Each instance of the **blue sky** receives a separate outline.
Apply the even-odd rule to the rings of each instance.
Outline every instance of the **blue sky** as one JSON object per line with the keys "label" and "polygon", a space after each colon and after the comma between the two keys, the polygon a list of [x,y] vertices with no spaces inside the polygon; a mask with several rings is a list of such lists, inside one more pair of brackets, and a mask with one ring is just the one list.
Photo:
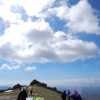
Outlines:
{"label": "blue sky", "polygon": [[89,86],[91,83],[91,86],[100,86],[100,41],[100,5],[99,7],[100,2],[99,0],[95,1],[96,0],[41,0],[44,2],[40,2],[40,0],[35,1],[31,0],[27,0],[23,2],[19,0],[0,0],[0,78],[1,82],[0,85],[18,84],[17,83],[29,85],[32,80],[36,79],[42,82],[46,83],[50,86]]}

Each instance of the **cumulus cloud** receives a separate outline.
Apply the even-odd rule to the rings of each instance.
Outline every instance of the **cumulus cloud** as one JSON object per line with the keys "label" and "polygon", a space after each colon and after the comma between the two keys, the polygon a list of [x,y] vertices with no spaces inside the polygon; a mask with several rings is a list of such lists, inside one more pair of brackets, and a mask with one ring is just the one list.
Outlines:
{"label": "cumulus cloud", "polygon": [[19,64],[18,66],[10,66],[6,64],[3,64],[0,68],[0,70],[5,70],[3,69],[10,70],[15,70],[20,68]]}
{"label": "cumulus cloud", "polygon": [[20,6],[24,7],[24,8],[26,12],[29,16],[35,16],[33,15],[37,16],[40,12],[46,8],[47,8],[47,6],[48,4],[50,8],[51,7],[55,1],[56,0],[42,0],[42,2],[39,1],[41,0],[32,1],[34,0],[25,0],[24,2],[20,0],[8,0],[10,1],[3,0],[4,4],[7,5],[11,5],[11,4],[15,6],[16,8],[16,5],[20,5]]}
{"label": "cumulus cloud", "polygon": [[70,8],[68,4],[66,6],[64,5],[63,4],[57,7],[55,7],[51,9],[48,10],[52,13],[50,14],[52,14],[58,17],[62,20],[65,20],[67,24],[66,23],[66,27],[68,27],[69,31],[73,33],[75,33],[84,32],[90,34],[94,34],[92,33],[99,35],[100,33],[100,28],[99,23],[100,21],[98,17],[96,16],[98,15],[95,15],[96,10],[94,10],[88,2],[88,0],[80,0],[76,5],[72,5],[72,7],[70,4]]}
{"label": "cumulus cloud", "polygon": [[[67,0],[57,2],[54,0],[43,0],[41,4],[39,0],[33,2],[33,0],[26,0],[23,4],[23,1],[18,0],[12,1],[14,0],[10,0],[8,3],[6,0],[4,0],[4,5],[0,5],[0,9],[2,13],[0,15],[4,20],[9,20],[11,22],[17,22],[15,23],[20,24],[22,18],[28,20],[28,18],[32,17],[34,16],[39,18],[39,19],[47,17],[50,17],[51,20],[52,16],[51,15],[57,16],[58,17],[62,20],[66,21],[66,25],[65,25],[71,33],[78,33],[83,32],[91,34],[100,34],[100,28],[99,23],[100,21],[98,17],[97,16],[97,11],[91,7],[91,6],[88,1],[89,0],[80,0],[77,4],[73,5],[70,5]],[[15,13],[14,14],[13,8],[10,7],[13,5],[14,9],[19,10]],[[29,5],[31,6],[26,6]],[[2,11],[3,9],[3,13]],[[40,7],[37,7],[38,6]]]}
{"label": "cumulus cloud", "polygon": [[[97,45],[95,43],[86,41],[83,41],[75,37],[70,35],[65,35],[67,34],[61,31],[55,32],[51,29],[51,28],[49,24],[43,20],[39,22],[27,22],[27,25],[25,21],[24,23],[19,26],[17,25],[11,25],[11,27],[7,30],[5,32],[0,38],[0,58],[4,59],[11,60],[18,62],[49,62],[47,61],[54,62],[70,62],[81,59],[84,60],[88,58],[97,57],[95,56],[99,54],[99,49]],[[40,28],[39,30],[38,26],[39,24]],[[63,34],[66,37],[62,37]]]}
{"label": "cumulus cloud", "polygon": [[19,13],[15,13],[10,10],[10,6],[2,5],[0,5],[0,10],[1,14],[0,12],[0,17],[3,18],[4,21],[9,21],[11,24],[16,23],[16,24],[20,23],[21,19],[21,14]]}
{"label": "cumulus cloud", "polygon": [[35,65],[34,67],[29,67],[25,68],[25,71],[31,71],[36,69]]}
{"label": "cumulus cloud", "polygon": [[[95,57],[100,53],[99,47],[93,42],[84,41],[79,39],[76,37],[62,31],[58,31],[54,32],[51,27],[50,24],[43,19],[40,19],[42,18],[32,21],[29,17],[27,21],[22,20],[21,15],[21,13],[18,13],[12,12],[10,6],[12,5],[8,3],[10,3],[15,4],[15,2],[11,0],[10,2],[6,2],[4,1],[5,4],[0,6],[5,12],[0,15],[4,20],[8,20],[11,22],[18,23],[16,24],[11,24],[9,28],[5,30],[3,34],[1,35],[0,36],[0,58],[5,60],[19,62],[23,63],[24,62],[49,62],[72,62],[78,60],[83,60]],[[87,22],[88,23],[95,21],[97,23],[99,22],[93,13],[93,10],[87,1],[81,1],[77,4],[73,6],[70,7],[66,4],[65,6],[62,0],[59,6],[59,2],[56,8],[51,6],[54,5],[52,4],[56,1],[52,0],[46,0],[42,1],[45,2],[39,9],[41,8],[43,11],[44,4],[50,5],[45,7],[51,8],[48,10],[49,9],[45,10],[45,11],[54,10],[53,15],[56,11],[57,16],[62,19],[66,20],[67,22],[67,26],[68,26],[70,30],[72,28],[69,26],[71,22],[72,23],[76,26],[78,26],[73,23],[76,22],[80,19],[81,22],[77,23],[79,27],[80,26],[83,24],[83,20]],[[26,4],[31,3],[34,1],[30,0],[30,2],[26,0],[24,5],[21,1],[16,1],[16,4],[21,6],[23,6],[23,8],[29,15],[30,16],[35,14],[31,11],[30,13],[30,9],[35,6],[31,5],[30,4],[30,8],[26,7]],[[80,31],[81,28],[73,28],[75,31],[80,32],[84,30],[84,32],[88,32],[87,26],[85,25],[83,25],[84,27],[85,28]],[[93,25],[93,28],[91,30],[98,24],[91,24],[89,25]],[[41,14],[43,12],[39,10],[37,12]],[[79,16],[83,13],[84,11],[84,15],[83,16]],[[79,9],[80,6],[82,6],[82,9]],[[84,6],[88,7],[87,8],[87,11]],[[38,0],[36,1],[40,2]],[[94,31],[97,32],[97,30]],[[61,36],[64,35],[64,37]],[[67,14],[66,12],[67,10]],[[7,15],[6,13],[7,11]],[[7,16],[8,14],[8,18]]]}

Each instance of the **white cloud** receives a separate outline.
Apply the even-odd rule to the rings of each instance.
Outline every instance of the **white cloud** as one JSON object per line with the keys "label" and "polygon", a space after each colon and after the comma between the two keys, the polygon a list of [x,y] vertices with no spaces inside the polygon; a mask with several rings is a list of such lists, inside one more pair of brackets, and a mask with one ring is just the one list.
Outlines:
{"label": "white cloud", "polygon": [[35,16],[39,14],[44,8],[47,8],[46,4],[47,5],[49,5],[49,7],[52,6],[55,1],[56,0],[42,0],[42,2],[39,1],[41,0],[32,1],[34,0],[25,0],[24,2],[20,0],[11,0],[7,2],[6,0],[3,0],[4,4],[7,5],[11,5],[12,4],[16,6],[17,5],[23,6],[26,12],[29,16],[31,16],[35,15]]}
{"label": "white cloud", "polygon": [[34,67],[29,67],[25,68],[25,71],[31,71],[36,69],[35,65]]}
{"label": "white cloud", "polygon": [[86,86],[94,85],[98,85],[100,81],[100,78],[95,78],[81,79],[77,79],[73,78],[73,79],[59,80],[43,80],[45,81],[41,80],[42,81],[48,84],[49,85],[62,86],[68,86],[66,85],[71,86],[77,86],[88,85]]}
{"label": "white cloud", "polygon": [[6,64],[3,64],[0,68],[0,70],[5,70],[3,69],[11,70],[15,70],[20,68],[19,64],[18,66],[10,66]]}
{"label": "white cloud", "polygon": [[0,5],[0,10],[1,14],[0,12],[0,17],[3,18],[4,21],[9,21],[11,24],[16,23],[20,23],[21,19],[21,15],[22,14],[18,13],[11,12],[10,7],[9,5],[8,7],[5,5]]}
{"label": "white cloud", "polygon": [[[95,43],[91,42],[83,41],[73,36],[67,34],[61,31],[55,32],[55,34],[47,22],[43,21],[39,21],[41,22],[23,22],[23,24],[19,26],[17,25],[11,25],[11,27],[7,30],[6,30],[4,35],[0,37],[0,49],[1,55],[0,53],[0,58],[5,59],[10,61],[21,62],[49,62],[47,61],[54,62],[70,62],[75,61],[80,59],[84,60],[88,58],[97,57],[95,56],[99,54],[99,49]],[[65,37],[61,37],[62,35],[67,36]],[[39,26],[40,28],[37,27]]]}
{"label": "white cloud", "polygon": [[50,13],[58,17],[62,20],[65,20],[67,24],[66,25],[68,28],[70,32],[75,33],[84,32],[89,34],[93,34],[93,33],[98,35],[100,34],[100,30],[99,21],[100,23],[99,17],[98,19],[96,14],[95,16],[95,12],[96,12],[91,6],[88,2],[87,0],[80,0],[77,4],[70,7],[68,5],[64,6],[65,5],[60,5],[59,7],[55,7],[51,9],[48,10],[52,12]]}
{"label": "white cloud", "polygon": [[[5,5],[0,5],[1,11],[0,15],[3,19],[8,20],[11,22],[16,22],[18,25],[18,23],[21,24],[21,14],[26,20],[26,16],[25,16],[22,11],[18,11],[21,13],[16,13],[16,14],[12,12],[11,13],[11,9],[10,7],[12,3],[16,8],[16,9],[22,10],[21,8],[19,9],[17,6],[23,7],[24,11],[25,9],[24,14],[25,12],[29,15],[27,16],[31,16],[35,15],[33,16],[38,17],[41,19],[41,18],[50,17],[51,20],[52,16],[52,14],[55,16],[59,17],[61,20],[65,20],[66,22],[66,26],[67,26],[69,31],[73,33],[86,32],[84,33],[94,34],[92,33],[100,35],[98,34],[100,34],[100,30],[99,23],[100,21],[96,14],[94,13],[98,12],[92,8],[88,1],[89,0],[81,0],[75,5],[70,5],[70,7],[68,1],[64,0],[64,1],[55,2],[55,0],[43,0],[41,4],[39,0],[37,0],[33,2],[33,0],[26,0],[23,4],[23,1],[19,0],[14,0],[16,1],[10,0],[10,2],[8,2],[5,0],[4,1],[3,0],[4,4]],[[50,6],[45,6],[48,5]],[[3,13],[2,11],[3,9]],[[28,6],[29,5],[31,6]],[[37,7],[38,6],[40,7]]]}
{"label": "white cloud", "polygon": [[[83,41],[79,39],[78,38],[63,32],[64,31],[60,31],[54,32],[48,22],[44,22],[46,21],[42,19],[38,19],[33,22],[30,20],[29,20],[26,22],[24,22],[21,18],[21,14],[19,14],[19,18],[17,18],[18,13],[16,14],[12,12],[11,12],[10,8],[9,3],[13,2],[12,0],[11,2],[5,3],[5,5],[4,6],[0,5],[1,8],[4,9],[5,12],[0,15],[0,16],[4,18],[4,20],[9,20],[9,21],[17,23],[18,24],[11,24],[9,28],[5,30],[5,33],[0,36],[0,58],[5,60],[19,62],[21,63],[26,62],[49,62],[47,61],[54,62],[72,62],[78,60],[83,60],[95,57],[100,53],[99,47],[93,42]],[[83,15],[85,16],[81,16],[83,19],[80,20],[83,20],[86,17],[88,18],[86,19],[89,24],[88,20],[91,20],[91,18],[95,21],[97,22],[97,17],[95,20],[95,16],[93,14],[91,6],[85,1],[81,1],[76,5],[75,5],[70,8],[66,5],[64,5],[63,1],[59,3],[65,6],[59,6],[61,7],[50,9],[55,11],[51,13],[55,13],[56,10],[56,12],[58,17],[60,17],[60,18],[68,21],[68,23],[73,22],[78,20],[76,19],[80,19],[81,11],[78,10],[80,10],[79,7],[81,6],[85,6],[85,4],[87,8],[87,12],[85,12],[84,8],[86,7],[82,8],[82,12],[86,13]],[[27,12],[34,6],[32,6],[30,4],[30,8],[26,7],[26,4],[22,4],[22,2],[18,0],[18,4],[22,5],[24,8],[24,5]],[[50,1],[51,0],[44,1],[46,0],[42,1],[47,3],[43,3],[45,4],[49,4],[49,8],[54,2],[54,0]],[[64,35],[67,37],[62,37],[60,36]],[[96,26],[94,24],[92,29]],[[84,30],[85,32],[86,30],[87,26]],[[33,1],[30,1],[32,4]],[[48,2],[51,2],[50,5]],[[75,8],[75,11],[72,10]],[[26,3],[29,2],[27,0]],[[32,11],[31,14],[29,15],[32,15]],[[86,16],[89,16],[89,19],[88,17]],[[42,13],[41,11],[40,14]],[[81,29],[80,27],[79,30]],[[58,12],[59,10],[59,14]],[[67,10],[67,14],[66,12]],[[6,14],[7,11],[7,15]]]}

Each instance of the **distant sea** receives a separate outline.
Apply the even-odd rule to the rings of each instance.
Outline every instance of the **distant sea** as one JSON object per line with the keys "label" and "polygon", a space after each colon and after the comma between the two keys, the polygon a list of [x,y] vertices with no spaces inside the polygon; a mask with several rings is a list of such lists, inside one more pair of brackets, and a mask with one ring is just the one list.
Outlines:
{"label": "distant sea", "polygon": [[0,86],[0,90],[4,90],[9,88],[10,87],[11,88],[15,85],[9,85],[5,86]]}
{"label": "distant sea", "polygon": [[90,87],[92,86],[88,87],[84,87],[78,86],[77,87],[75,86],[59,86],[55,88],[58,88],[56,89],[62,92],[63,92],[65,89],[67,93],[67,90],[70,90],[71,94],[75,93],[74,92],[74,90],[77,90],[80,94],[82,96],[82,100],[100,100],[100,87]]}
{"label": "distant sea", "polygon": [[0,90],[4,90],[10,88],[7,86],[0,86]]}

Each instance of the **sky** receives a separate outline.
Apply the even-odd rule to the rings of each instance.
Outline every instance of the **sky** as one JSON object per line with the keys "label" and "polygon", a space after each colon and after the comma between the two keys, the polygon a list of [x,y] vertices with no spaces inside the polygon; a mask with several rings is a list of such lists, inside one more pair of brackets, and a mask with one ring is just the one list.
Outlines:
{"label": "sky", "polygon": [[24,85],[29,85],[32,80],[36,79],[41,82],[47,83],[48,86],[100,86],[100,41],[100,8],[99,3],[100,5],[100,0],[42,0],[42,2],[39,0],[0,0],[0,81],[0,85],[6,85],[13,84],[13,85],[18,83]]}

